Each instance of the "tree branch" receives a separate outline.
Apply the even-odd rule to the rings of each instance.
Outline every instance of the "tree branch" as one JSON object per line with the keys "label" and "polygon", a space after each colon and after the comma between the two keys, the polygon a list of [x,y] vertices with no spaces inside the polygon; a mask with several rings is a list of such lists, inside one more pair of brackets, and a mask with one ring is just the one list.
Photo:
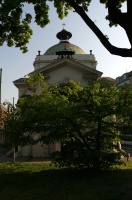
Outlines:
{"label": "tree branch", "polygon": [[132,16],[132,0],[127,0],[127,12],[129,16]]}
{"label": "tree branch", "polygon": [[132,48],[128,49],[124,48],[119,48],[112,45],[111,44],[107,38],[105,36],[95,24],[89,17],[82,8],[82,7],[77,4],[74,0],[65,0],[65,2],[69,3],[69,5],[73,7],[75,10],[80,16],[87,25],[95,34],[98,38],[104,47],[112,54],[124,57],[132,57]]}
{"label": "tree branch", "polygon": [[108,0],[107,7],[108,5],[108,11],[110,20],[115,23],[120,25],[126,32],[128,38],[131,45],[132,47],[132,30],[130,24],[128,22],[131,20],[132,16],[132,2],[131,0],[127,0],[127,13],[123,13],[118,10],[116,6],[116,1],[110,0]]}
{"label": "tree branch", "polygon": [[122,27],[125,28],[126,22],[126,13],[123,13],[118,10],[116,6],[116,1],[110,0],[108,0],[108,3],[107,4],[109,17],[112,22],[116,24],[118,24]]}
{"label": "tree branch", "polygon": [[[74,121],[74,120],[70,118],[66,119],[68,120],[71,125],[72,123],[72,125],[76,131],[77,135],[76,136],[78,139],[79,140],[81,141],[81,139],[86,148],[90,150],[90,148],[86,140],[85,139],[85,138],[78,127],[77,126],[77,125]],[[75,135],[73,134],[74,139],[75,137]]]}

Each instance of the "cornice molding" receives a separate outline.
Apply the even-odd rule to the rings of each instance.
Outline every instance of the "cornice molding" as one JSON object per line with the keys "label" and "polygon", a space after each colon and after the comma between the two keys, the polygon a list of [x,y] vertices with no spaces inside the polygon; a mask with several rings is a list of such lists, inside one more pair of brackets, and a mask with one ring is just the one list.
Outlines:
{"label": "cornice molding", "polygon": [[87,72],[91,72],[93,74],[97,74],[101,76],[103,73],[97,70],[87,66],[81,63],[76,60],[72,59],[68,59],[67,58],[63,59],[58,59],[55,61],[49,64],[34,71],[29,74],[34,74],[38,72],[44,73],[45,74],[50,73],[50,72],[62,67],[66,66],[66,65],[75,69],[83,72],[83,73]]}

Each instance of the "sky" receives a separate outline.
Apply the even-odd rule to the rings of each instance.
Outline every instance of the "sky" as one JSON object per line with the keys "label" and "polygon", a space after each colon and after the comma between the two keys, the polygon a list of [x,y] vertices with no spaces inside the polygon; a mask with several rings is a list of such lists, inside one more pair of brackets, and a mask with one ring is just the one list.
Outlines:
{"label": "sky", "polygon": [[[61,21],[58,17],[56,11],[51,2],[50,5],[50,13],[49,11],[50,19],[51,23],[42,29],[38,26],[33,22],[32,22],[31,26],[33,30],[33,35],[28,46],[28,52],[24,54],[21,52],[19,48],[9,47],[4,42],[4,45],[0,47],[0,68],[2,68],[2,73],[1,96],[1,103],[8,101],[12,103],[14,98],[16,104],[18,97],[18,89],[14,86],[13,81],[23,77],[29,73],[34,70],[33,63],[40,49],[42,55],[47,49],[59,42],[55,35],[63,28],[62,24],[65,23],[65,30],[72,32],[72,37],[69,42],[78,46],[84,50],[87,55],[91,49],[95,56],[98,63],[97,70],[103,72],[103,76],[108,77],[115,78],[123,74],[132,70],[132,58],[125,58],[118,56],[113,55],[108,52],[104,47],[99,40],[95,35],[83,21],[79,15],[74,12],[70,12],[68,16]],[[130,48],[130,44],[124,31],[120,26],[116,27],[110,28],[107,21],[105,19],[107,12],[104,5],[97,2],[97,0],[93,0],[89,9],[88,15],[96,24],[103,33],[109,37],[109,41],[114,45],[118,47],[126,48]],[[26,5],[23,11],[33,13],[33,9],[31,5]],[[122,10],[125,11],[126,9],[126,4],[124,4]]]}

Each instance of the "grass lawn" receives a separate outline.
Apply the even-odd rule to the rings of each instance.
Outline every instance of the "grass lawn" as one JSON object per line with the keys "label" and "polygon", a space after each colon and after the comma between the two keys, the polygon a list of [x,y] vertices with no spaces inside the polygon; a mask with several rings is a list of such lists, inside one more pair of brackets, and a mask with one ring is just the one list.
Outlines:
{"label": "grass lawn", "polygon": [[86,170],[62,169],[58,169],[54,167],[47,164],[41,164],[11,163],[0,164],[0,200],[132,200],[132,162],[127,162],[125,166],[121,166],[116,170],[112,170],[108,172],[96,173],[91,173]]}

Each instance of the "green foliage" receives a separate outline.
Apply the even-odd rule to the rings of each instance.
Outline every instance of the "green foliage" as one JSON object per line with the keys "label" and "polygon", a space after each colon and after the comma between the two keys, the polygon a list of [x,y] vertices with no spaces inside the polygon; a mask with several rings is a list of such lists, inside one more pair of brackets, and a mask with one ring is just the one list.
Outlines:
{"label": "green foliage", "polygon": [[[101,79],[96,82],[89,82],[87,87],[82,88],[79,82],[70,81],[69,85],[62,86],[57,84],[55,85],[48,86],[44,83],[44,79],[41,74],[37,74],[34,76],[30,76],[27,81],[33,89],[34,95],[30,97],[20,99],[17,111],[19,123],[21,129],[20,133],[26,133],[26,142],[34,144],[39,142],[48,144],[58,142],[62,143],[62,151],[54,153],[55,162],[62,166],[73,166],[84,167],[84,166],[104,169],[112,166],[120,161],[120,153],[115,151],[114,150],[114,143],[118,142],[120,138],[120,123],[124,116],[125,118],[125,124],[129,123],[130,119],[128,121],[128,110],[131,105],[129,99],[131,99],[131,93],[128,99],[129,103],[125,103],[124,95],[127,93],[123,88],[118,88],[107,81]],[[126,112],[121,113],[122,105],[125,111]],[[38,138],[34,138],[35,134],[37,134]],[[131,88],[129,88],[130,92]]]}
{"label": "green foliage", "polygon": [[53,159],[52,163],[56,164],[54,165],[60,167],[68,166],[66,167],[73,166],[78,168],[84,168],[86,167],[90,169],[99,170],[107,170],[116,166],[123,163],[120,159],[120,152],[115,152],[107,150],[103,151],[97,151],[96,149],[92,149],[88,151],[89,150],[85,148],[82,150],[79,143],[69,142],[69,144],[65,144],[65,151],[62,146],[62,151],[60,152],[55,152],[53,153],[51,158]]}
{"label": "green foliage", "polygon": [[41,1],[35,0],[37,1],[31,0],[33,1],[27,1],[14,0],[13,2],[8,0],[4,0],[6,1],[0,1],[0,30],[1,34],[0,39],[0,45],[4,45],[3,44],[5,41],[9,47],[15,45],[16,47],[20,47],[20,48],[23,52],[23,53],[27,52],[27,48],[26,44],[29,43],[29,39],[30,39],[33,32],[30,27],[30,24],[32,19],[32,15],[29,13],[25,13],[24,10],[25,3],[32,4],[34,5],[35,18],[35,22],[40,26],[43,27],[49,23],[48,13],[49,7],[46,3],[46,1],[45,0]]}
{"label": "green foliage", "polygon": [[45,85],[43,74],[37,74],[33,76],[30,76],[27,82],[33,90],[33,96],[26,98],[21,98],[19,101],[18,107],[14,112],[10,114],[7,120],[7,128],[5,133],[7,134],[8,141],[13,142],[20,145],[40,143],[49,144],[59,142],[62,146],[62,152],[55,152],[53,155],[55,163],[60,166],[68,166],[85,167],[97,169],[107,169],[113,166],[120,163],[120,153],[115,145],[120,139],[120,133],[122,129],[120,124],[124,123],[126,127],[131,125],[131,112],[132,104],[131,100],[132,96],[132,87],[127,86],[118,88],[107,81],[103,79],[101,79],[95,82],[89,82],[86,88],[81,87],[79,82],[70,81],[68,85]]}
{"label": "green foliage", "polygon": [[30,138],[30,134],[23,133],[22,129],[22,125],[20,117],[19,109],[14,108],[12,104],[8,102],[5,102],[5,106],[6,105],[9,107],[4,117],[3,124],[3,130],[2,128],[1,132],[4,137],[4,144],[3,142],[2,146],[7,148],[11,148],[15,146],[21,145],[22,146],[24,145],[33,143],[33,140],[31,136]]}

